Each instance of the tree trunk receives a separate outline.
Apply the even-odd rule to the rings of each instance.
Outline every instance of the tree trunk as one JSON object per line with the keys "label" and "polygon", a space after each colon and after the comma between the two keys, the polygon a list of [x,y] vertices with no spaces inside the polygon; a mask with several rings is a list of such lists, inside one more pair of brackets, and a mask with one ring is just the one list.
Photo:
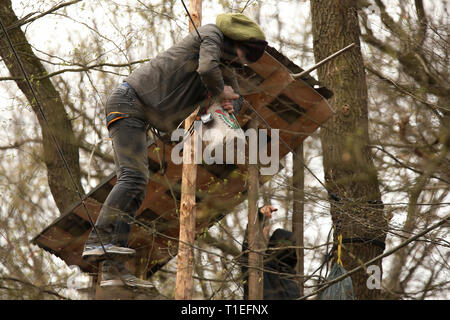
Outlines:
{"label": "tree trunk", "polygon": [[[46,75],[47,71],[33,52],[22,30],[18,26],[8,31],[11,40],[31,81],[48,123],[43,119],[30,89],[25,80],[16,80],[16,84],[26,97],[38,119],[41,130],[43,142],[43,156],[47,171],[48,182],[51,192],[59,211],[63,213],[79,199],[76,189],[84,193],[80,180],[79,151],[73,129],[59,94],[48,77],[41,80],[32,80]],[[20,67],[13,54],[4,34],[0,34],[0,54],[12,77],[25,79]],[[0,18],[7,29],[18,21],[11,4],[11,0],[1,0],[0,5]],[[66,159],[76,185],[72,181],[56,148],[52,135],[54,135]]]}
{"label": "tree trunk", "polygon": [[[196,209],[196,202],[195,198],[196,192],[196,184],[197,166],[194,161],[194,135],[186,139],[183,155],[182,182],[180,213],[180,226],[177,269],[175,299],[180,300],[190,300],[192,297],[194,260],[195,223]],[[202,13],[202,4],[201,0],[190,0],[190,12],[196,26],[200,26]],[[195,112],[185,120],[185,129],[188,130],[191,125],[195,120]],[[190,21],[189,26],[190,32],[194,31],[194,27]]]}
{"label": "tree trunk", "polygon": [[303,153],[303,143],[296,148],[295,153],[299,157],[293,156],[293,206],[292,229],[295,236],[296,246],[298,247],[296,250],[297,259],[296,272],[299,280],[298,280],[300,296],[304,295],[304,244],[304,169],[303,164],[304,160]]}
{"label": "tree trunk", "polygon": [[[196,208],[195,195],[197,167],[194,162],[194,137],[192,136],[186,140],[183,155],[182,182],[180,212],[180,227],[178,253],[176,284],[175,299],[180,300],[190,300],[192,296],[193,280],[194,249],[195,233],[195,222]],[[185,125],[186,131],[195,119],[195,115],[191,115],[185,121]],[[187,144],[190,144],[190,148],[187,148]]]}
{"label": "tree trunk", "polygon": [[[331,101],[337,113],[320,132],[323,154],[323,163],[327,188],[339,196],[342,200],[331,204],[331,214],[335,228],[334,239],[341,233],[344,239],[353,239],[353,243],[344,243],[344,247],[342,260],[345,268],[348,270],[360,265],[360,261],[366,261],[382,253],[383,250],[373,239],[385,242],[387,223],[383,216],[383,212],[377,174],[369,147],[367,93],[364,65],[360,48],[356,47],[318,69],[319,80],[336,93]],[[314,53],[316,61],[321,60],[338,50],[353,42],[360,45],[360,33],[357,9],[357,0],[311,0],[312,26],[314,45]],[[362,271],[352,276],[356,299],[380,299],[380,290],[367,288],[368,275]],[[381,280],[381,260],[377,265]]]}
{"label": "tree trunk", "polygon": [[[262,270],[263,266],[263,258],[261,250],[263,249],[262,242],[262,231],[261,224],[259,220],[257,203],[259,194],[259,173],[258,164],[249,164],[248,167],[248,247],[249,251],[248,258],[249,269],[248,286],[248,300],[263,300],[263,274]],[[256,120],[250,120],[248,129],[253,129],[257,131],[258,127]]]}

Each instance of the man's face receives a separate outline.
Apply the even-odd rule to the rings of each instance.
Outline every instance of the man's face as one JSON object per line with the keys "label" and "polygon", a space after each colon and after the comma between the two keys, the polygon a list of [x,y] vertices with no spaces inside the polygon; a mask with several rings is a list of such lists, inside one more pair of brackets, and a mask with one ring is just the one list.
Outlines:
{"label": "man's face", "polygon": [[246,59],[244,51],[237,45],[236,46],[236,53],[239,59],[239,60],[242,65],[246,65],[249,64],[249,61]]}

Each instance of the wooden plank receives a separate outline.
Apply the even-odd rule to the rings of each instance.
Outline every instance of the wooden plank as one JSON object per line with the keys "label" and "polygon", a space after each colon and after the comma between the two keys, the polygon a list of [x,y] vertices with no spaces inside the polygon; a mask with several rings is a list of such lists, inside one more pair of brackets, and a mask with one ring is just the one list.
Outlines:
{"label": "wooden plank", "polygon": [[[90,230],[80,237],[72,238],[69,244],[65,245],[60,251],[61,256],[63,256],[65,261],[67,265],[79,265],[83,263],[89,264],[81,258],[83,248],[84,250],[84,245],[90,232]],[[94,270],[98,267],[97,264],[89,265],[90,269]]]}
{"label": "wooden plank", "polygon": [[316,104],[314,108],[309,109],[304,116],[300,118],[288,127],[288,130],[296,132],[300,132],[304,134],[302,140],[314,132],[333,115],[328,103],[324,100],[323,100]]}
{"label": "wooden plank", "polygon": [[252,64],[249,64],[249,67],[255,71],[259,75],[265,79],[272,77],[274,72],[279,73],[290,74],[289,70],[267,52],[265,52],[263,56],[256,62]]}
{"label": "wooden plank", "polygon": [[[261,92],[252,94],[245,97],[245,98],[258,113],[267,121],[275,126],[280,127],[287,126],[286,122],[279,117],[272,111],[268,108],[266,106],[272,102],[294,79],[288,74],[284,72],[275,72],[272,76],[264,81],[259,87]],[[239,122],[242,128],[248,122],[249,118],[247,117],[239,117]],[[257,116],[252,113],[250,118],[255,118]]]}
{"label": "wooden plank", "polygon": [[149,208],[156,213],[161,215],[165,214],[169,211],[173,211],[176,208],[174,199],[166,193],[169,189],[164,185],[159,184],[152,181],[148,183],[146,195],[141,205],[136,214],[136,218],[147,208]]}
{"label": "wooden plank", "polygon": [[87,214],[85,207],[81,204],[76,207],[72,212],[80,217],[85,220],[89,222],[88,214],[90,215],[94,223],[96,221],[101,208],[102,204],[95,200],[91,198],[87,198],[83,201],[88,211],[88,212]]}
{"label": "wooden plank", "polygon": [[71,242],[72,238],[72,235],[61,229],[57,227],[49,228],[45,233],[40,236],[39,241],[40,245],[48,248],[54,251],[60,252],[67,244]]}
{"label": "wooden plank", "polygon": [[157,213],[160,215],[164,216],[166,219],[170,219],[171,214],[176,212],[177,204],[176,206],[175,201],[172,196],[170,196],[165,193],[162,193],[155,197],[154,200],[149,202],[147,208],[148,208]]}
{"label": "wooden plank", "polygon": [[288,97],[294,102],[305,110],[315,107],[323,98],[311,87],[303,81],[299,79],[297,79],[290,84],[290,85],[286,87],[283,93]]}

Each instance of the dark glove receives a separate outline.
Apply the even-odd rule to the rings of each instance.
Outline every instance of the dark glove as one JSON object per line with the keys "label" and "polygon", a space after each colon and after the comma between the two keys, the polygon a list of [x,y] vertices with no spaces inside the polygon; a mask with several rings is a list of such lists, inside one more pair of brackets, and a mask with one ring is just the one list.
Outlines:
{"label": "dark glove", "polygon": [[243,103],[243,97],[241,96],[239,96],[239,98],[235,100],[233,100],[233,104],[234,114],[236,115],[241,111]]}

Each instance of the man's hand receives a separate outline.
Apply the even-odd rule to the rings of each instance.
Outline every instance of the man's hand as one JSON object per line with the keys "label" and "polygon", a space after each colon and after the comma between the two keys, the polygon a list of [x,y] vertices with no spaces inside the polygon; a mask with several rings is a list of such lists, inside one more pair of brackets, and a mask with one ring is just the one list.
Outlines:
{"label": "man's hand", "polygon": [[277,211],[278,209],[270,205],[266,205],[260,208],[260,210],[261,214],[266,217],[270,218],[272,217],[272,213]]}
{"label": "man's hand", "polygon": [[[278,209],[270,205],[265,205],[259,209],[260,213],[264,216],[262,217],[267,217],[268,219],[272,218],[272,213],[278,210]],[[268,222],[264,227],[263,225],[263,235],[266,243],[266,245],[268,241],[271,228],[271,226]]]}
{"label": "man's hand", "polygon": [[224,86],[224,90],[223,91],[220,95],[219,97],[221,104],[222,107],[230,113],[233,113],[233,105],[232,100],[235,100],[239,98],[239,95],[235,93],[232,87],[230,86]]}

